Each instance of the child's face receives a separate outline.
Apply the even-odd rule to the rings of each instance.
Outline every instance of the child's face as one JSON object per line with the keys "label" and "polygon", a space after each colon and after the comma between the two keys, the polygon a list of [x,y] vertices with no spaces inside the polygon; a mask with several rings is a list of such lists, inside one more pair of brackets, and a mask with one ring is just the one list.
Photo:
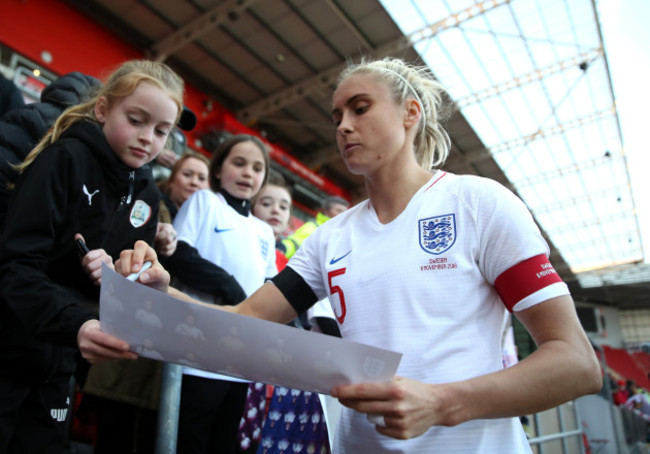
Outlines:
{"label": "child's face", "polygon": [[232,147],[221,168],[216,171],[215,177],[220,179],[220,184],[223,189],[236,198],[250,200],[260,189],[266,171],[264,158],[262,152],[255,143],[248,141],[237,143]]}
{"label": "child's face", "polygon": [[268,223],[271,227],[276,237],[283,233],[287,229],[290,218],[291,197],[288,191],[284,188],[279,186],[267,184],[261,191],[252,209],[255,216]]}
{"label": "child's face", "polygon": [[176,103],[163,90],[152,84],[146,83],[140,83],[130,95],[116,100],[110,107],[106,98],[101,97],[95,106],[95,116],[101,125],[106,138],[110,146],[120,159],[128,166],[132,168],[138,168],[154,159],[161,152],[175,121],[178,110]]}

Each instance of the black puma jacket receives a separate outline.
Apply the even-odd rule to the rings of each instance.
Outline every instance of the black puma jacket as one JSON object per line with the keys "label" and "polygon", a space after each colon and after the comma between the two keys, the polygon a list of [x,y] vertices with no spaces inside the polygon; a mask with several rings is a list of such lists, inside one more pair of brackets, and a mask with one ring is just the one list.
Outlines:
{"label": "black puma jacket", "polygon": [[77,350],[77,332],[83,323],[96,316],[99,290],[82,270],[74,241],[74,233],[82,233],[90,250],[102,248],[116,260],[123,249],[132,248],[135,241],[141,239],[152,245],[156,231],[159,202],[159,193],[148,165],[136,170],[126,166],[110,148],[99,126],[93,122],[83,121],[69,128],[59,140],[44,150],[19,178],[9,206],[0,240],[0,374],[37,382],[67,375],[75,371]]}

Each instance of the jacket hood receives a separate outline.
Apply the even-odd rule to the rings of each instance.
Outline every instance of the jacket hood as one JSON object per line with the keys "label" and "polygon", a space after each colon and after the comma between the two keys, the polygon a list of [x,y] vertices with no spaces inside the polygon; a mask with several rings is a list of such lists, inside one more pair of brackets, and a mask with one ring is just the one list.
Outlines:
{"label": "jacket hood", "polygon": [[93,152],[100,163],[104,172],[107,176],[106,181],[110,190],[117,194],[125,197],[124,203],[131,203],[128,195],[132,193],[134,189],[134,185],[143,185],[142,180],[153,179],[151,167],[147,164],[137,169],[133,169],[123,163],[111,148],[107,141],[99,124],[89,121],[81,121],[71,126],[61,135],[60,139],[72,138],[84,142],[87,146]]}
{"label": "jacket hood", "polygon": [[51,103],[59,106],[63,109],[81,102],[93,96],[97,89],[101,88],[102,84],[97,78],[78,72],[72,72],[62,76],[53,82],[44,89],[41,94],[41,102]]}

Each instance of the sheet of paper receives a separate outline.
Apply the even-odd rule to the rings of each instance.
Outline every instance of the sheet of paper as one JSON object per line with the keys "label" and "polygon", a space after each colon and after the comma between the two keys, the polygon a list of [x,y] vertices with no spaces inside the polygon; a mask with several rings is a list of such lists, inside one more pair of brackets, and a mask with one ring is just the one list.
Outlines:
{"label": "sheet of paper", "polygon": [[103,266],[100,305],[100,320],[102,330],[128,342],[133,350],[143,357],[189,366],[243,379],[328,394],[333,386],[344,384],[390,381],[397,370],[402,354],[338,338],[226,312],[207,304],[185,302],[140,284],[129,281],[108,268]]}

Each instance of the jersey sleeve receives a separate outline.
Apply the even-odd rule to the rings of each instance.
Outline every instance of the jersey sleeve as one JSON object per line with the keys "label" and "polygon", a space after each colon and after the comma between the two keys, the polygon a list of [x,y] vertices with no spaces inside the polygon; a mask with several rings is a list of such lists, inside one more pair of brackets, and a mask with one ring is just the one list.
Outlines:
{"label": "jersey sleeve", "polygon": [[479,267],[490,284],[494,285],[506,307],[511,311],[519,311],[554,297],[569,294],[568,289],[548,260],[549,248],[527,207],[515,194],[496,182],[488,182],[486,187],[482,189],[476,215],[480,239]]}

